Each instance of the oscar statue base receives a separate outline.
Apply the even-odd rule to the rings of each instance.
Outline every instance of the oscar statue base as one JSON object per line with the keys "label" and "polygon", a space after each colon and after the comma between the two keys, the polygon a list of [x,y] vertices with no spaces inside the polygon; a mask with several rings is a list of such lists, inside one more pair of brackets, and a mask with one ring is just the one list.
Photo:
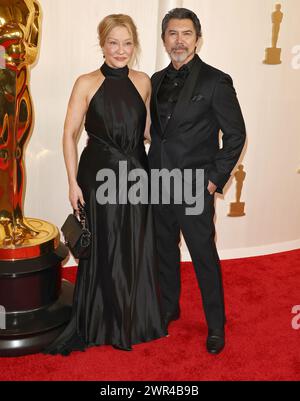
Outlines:
{"label": "oscar statue base", "polygon": [[73,284],[61,279],[62,271],[62,261],[68,256],[68,250],[64,244],[59,242],[57,248],[32,259],[0,260],[0,303],[2,310],[0,330],[0,356],[12,357],[36,353],[41,351],[54,340],[64,328],[70,319],[71,313],[73,293]]}
{"label": "oscar statue base", "polygon": [[282,63],[281,58],[281,49],[279,48],[266,48],[266,54],[264,62],[264,64],[273,65],[277,65]]}
{"label": "oscar statue base", "polygon": [[245,202],[233,202],[235,203],[230,203],[230,212],[228,215],[228,216],[233,217],[238,217],[245,216],[245,211],[244,213],[245,206]]}

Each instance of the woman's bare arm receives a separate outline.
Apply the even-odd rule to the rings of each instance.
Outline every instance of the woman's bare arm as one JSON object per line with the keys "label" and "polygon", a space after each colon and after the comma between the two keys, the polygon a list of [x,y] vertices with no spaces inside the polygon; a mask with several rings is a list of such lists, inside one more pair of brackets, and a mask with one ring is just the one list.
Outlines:
{"label": "woman's bare arm", "polygon": [[87,80],[84,76],[80,76],[75,82],[68,105],[64,126],[63,141],[63,153],[68,177],[69,187],[69,198],[72,205],[73,209],[78,210],[78,199],[83,206],[84,203],[83,196],[76,179],[77,173],[78,154],[77,149],[78,136],[87,110],[87,88],[88,84]]}
{"label": "woman's bare arm", "polygon": [[147,84],[147,91],[148,95],[146,101],[147,115],[145,131],[144,136],[145,140],[151,143],[150,129],[151,123],[150,107],[151,91],[151,82],[149,78],[148,77]]}
{"label": "woman's bare arm", "polygon": [[87,107],[86,88],[86,84],[83,77],[79,77],[75,82],[68,105],[64,126],[63,141],[63,150],[65,162],[67,170],[69,184],[76,182],[77,166],[77,140],[85,115]]}

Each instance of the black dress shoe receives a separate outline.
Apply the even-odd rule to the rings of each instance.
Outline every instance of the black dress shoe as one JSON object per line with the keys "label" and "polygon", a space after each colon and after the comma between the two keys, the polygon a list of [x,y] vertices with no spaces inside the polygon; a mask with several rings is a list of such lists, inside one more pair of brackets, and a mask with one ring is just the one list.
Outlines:
{"label": "black dress shoe", "polygon": [[113,348],[118,350],[125,351],[132,351],[132,348],[130,347],[125,347],[118,345],[112,345]]}
{"label": "black dress shoe", "polygon": [[225,345],[225,336],[224,329],[209,329],[208,332],[207,342],[206,343],[207,351],[212,354],[219,354],[223,349]]}
{"label": "black dress shoe", "polygon": [[179,319],[180,315],[180,310],[178,309],[173,312],[166,312],[164,315],[164,321],[166,328],[167,328],[171,321],[175,321]]}

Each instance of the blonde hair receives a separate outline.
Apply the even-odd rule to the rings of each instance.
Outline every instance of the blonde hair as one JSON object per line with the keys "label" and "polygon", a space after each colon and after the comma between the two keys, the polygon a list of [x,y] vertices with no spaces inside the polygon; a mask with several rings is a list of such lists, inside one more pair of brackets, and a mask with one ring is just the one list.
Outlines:
{"label": "blonde hair", "polygon": [[140,45],[138,35],[137,28],[133,20],[130,16],[123,14],[112,14],[105,17],[99,24],[97,30],[98,34],[99,43],[102,49],[108,36],[112,29],[116,27],[125,27],[131,35],[133,40],[134,48],[135,48],[134,53],[132,60],[132,64],[138,61],[138,56],[140,52]]}

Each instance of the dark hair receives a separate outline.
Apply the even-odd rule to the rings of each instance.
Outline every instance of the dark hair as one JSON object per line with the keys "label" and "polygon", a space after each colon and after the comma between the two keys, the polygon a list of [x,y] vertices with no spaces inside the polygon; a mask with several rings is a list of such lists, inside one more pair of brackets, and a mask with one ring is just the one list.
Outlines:
{"label": "dark hair", "polygon": [[200,38],[202,35],[201,29],[201,25],[199,19],[196,14],[192,11],[188,9],[184,8],[175,8],[171,10],[170,10],[165,16],[162,22],[162,32],[161,36],[164,41],[165,34],[168,24],[171,19],[188,19],[192,20],[193,23],[196,31],[197,38]]}

